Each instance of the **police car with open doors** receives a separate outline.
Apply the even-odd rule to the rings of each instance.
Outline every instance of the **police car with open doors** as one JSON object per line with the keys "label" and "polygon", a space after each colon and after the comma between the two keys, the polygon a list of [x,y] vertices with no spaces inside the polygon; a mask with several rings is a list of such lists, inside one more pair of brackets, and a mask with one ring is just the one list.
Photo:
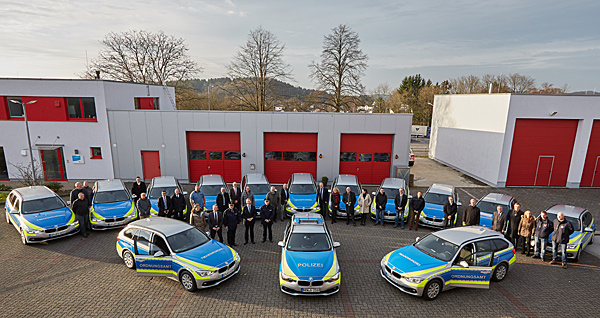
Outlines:
{"label": "police car with open doors", "polygon": [[113,180],[103,180],[95,182],[93,189],[93,194],[92,205],[90,209],[90,223],[93,229],[99,230],[121,227],[129,223],[137,217],[137,210],[134,205],[130,194],[120,179]]}
{"label": "police car with open doors", "polygon": [[280,289],[284,293],[295,296],[312,296],[331,295],[339,291],[341,282],[341,274],[335,250],[341,244],[333,241],[329,229],[320,214],[303,212],[293,215],[284,232],[284,240],[277,243],[282,247],[282,252],[279,275]]}

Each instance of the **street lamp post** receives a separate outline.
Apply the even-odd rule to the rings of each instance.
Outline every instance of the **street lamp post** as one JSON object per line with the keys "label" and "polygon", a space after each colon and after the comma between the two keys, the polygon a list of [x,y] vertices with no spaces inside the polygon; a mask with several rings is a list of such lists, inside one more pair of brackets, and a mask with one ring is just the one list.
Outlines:
{"label": "street lamp post", "polygon": [[26,127],[27,138],[28,142],[30,157],[30,164],[31,162],[33,181],[34,185],[38,184],[37,183],[34,162],[32,149],[29,129],[27,116],[26,111],[26,105],[32,104],[36,102],[37,102],[37,100],[33,100],[24,104],[22,101],[12,100],[10,100],[10,102],[21,105],[23,110],[24,119]]}

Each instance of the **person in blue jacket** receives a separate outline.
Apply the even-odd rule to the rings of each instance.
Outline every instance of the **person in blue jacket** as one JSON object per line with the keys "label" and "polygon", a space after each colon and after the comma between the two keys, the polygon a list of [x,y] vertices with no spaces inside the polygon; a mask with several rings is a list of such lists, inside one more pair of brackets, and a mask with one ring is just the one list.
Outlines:
{"label": "person in blue jacket", "polygon": [[260,207],[261,213],[261,223],[263,226],[263,238],[262,242],[265,243],[267,236],[267,230],[268,232],[270,242],[273,242],[272,235],[272,226],[273,220],[275,216],[275,212],[274,208],[270,204],[269,198],[264,200],[264,205]]}
{"label": "person in blue jacket", "polygon": [[224,220],[223,224],[227,231],[227,241],[228,245],[232,246],[236,246],[235,241],[235,237],[237,226],[241,220],[241,216],[238,209],[236,208],[234,202],[229,202],[229,208],[225,210],[224,216]]}

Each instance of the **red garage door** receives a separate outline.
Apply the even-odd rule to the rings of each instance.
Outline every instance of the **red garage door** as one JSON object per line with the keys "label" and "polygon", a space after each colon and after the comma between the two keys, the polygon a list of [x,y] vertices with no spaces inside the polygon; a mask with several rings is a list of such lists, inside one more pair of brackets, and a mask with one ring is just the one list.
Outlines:
{"label": "red garage door", "polygon": [[585,164],[580,184],[581,187],[600,187],[600,120],[595,120],[593,125],[588,147]]}
{"label": "red garage door", "polygon": [[393,135],[369,134],[341,134],[340,159],[340,164],[339,173],[356,175],[361,183],[366,184],[380,184],[383,179],[390,176],[391,157],[393,140]]}
{"label": "red garage door", "polygon": [[526,119],[518,119],[516,120],[506,185],[511,186],[565,186],[568,174],[578,124],[578,120]]}
{"label": "red garage door", "polygon": [[237,132],[187,132],[187,137],[189,156],[190,178],[190,182],[197,182],[200,176],[207,174],[217,174],[223,176],[225,182],[241,181],[241,167],[240,134]]}
{"label": "red garage door", "polygon": [[275,183],[286,183],[293,173],[311,173],[316,180],[316,176],[317,164],[317,133],[264,133],[265,164],[265,174],[269,181]]}

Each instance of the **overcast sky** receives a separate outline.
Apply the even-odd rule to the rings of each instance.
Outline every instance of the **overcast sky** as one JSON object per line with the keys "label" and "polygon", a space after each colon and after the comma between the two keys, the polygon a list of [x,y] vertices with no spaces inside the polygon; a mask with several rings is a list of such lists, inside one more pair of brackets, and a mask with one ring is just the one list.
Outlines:
{"label": "overcast sky", "polygon": [[339,24],[347,24],[360,35],[362,51],[369,56],[369,66],[362,81],[370,91],[382,82],[396,88],[405,76],[419,73],[435,82],[464,75],[522,73],[536,78],[536,85],[547,82],[560,86],[568,83],[570,91],[600,89],[600,1],[540,1],[536,0],[472,1],[467,0],[439,1],[393,1],[371,0],[320,1],[250,0],[201,1],[185,0],[149,1],[46,0],[8,1],[0,0],[1,27],[0,77],[73,78],[85,68],[86,58],[94,58],[100,49],[99,40],[111,31],[118,32],[132,29],[154,31],[162,30],[167,34],[186,39],[191,57],[205,69],[200,78],[225,77],[225,67],[251,30],[261,25],[276,35],[286,46],[283,59],[293,67],[293,84],[309,88],[315,87],[309,79],[308,63],[319,58],[323,37]]}

